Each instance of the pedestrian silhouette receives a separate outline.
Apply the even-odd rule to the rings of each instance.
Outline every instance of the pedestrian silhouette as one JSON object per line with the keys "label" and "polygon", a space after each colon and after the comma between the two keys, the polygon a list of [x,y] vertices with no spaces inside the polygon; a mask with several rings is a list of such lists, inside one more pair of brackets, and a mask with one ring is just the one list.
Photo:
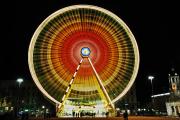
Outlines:
{"label": "pedestrian silhouette", "polygon": [[124,120],[128,120],[128,114],[126,109],[125,112],[124,111],[123,116]]}

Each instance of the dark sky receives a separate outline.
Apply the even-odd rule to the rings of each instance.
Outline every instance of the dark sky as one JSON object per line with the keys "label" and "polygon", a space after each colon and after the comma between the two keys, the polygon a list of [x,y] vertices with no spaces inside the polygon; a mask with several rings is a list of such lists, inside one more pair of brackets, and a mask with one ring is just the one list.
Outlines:
{"label": "dark sky", "polygon": [[131,2],[131,0],[75,0],[43,0],[39,2],[31,0],[28,1],[14,1],[12,4],[12,1],[5,4],[1,11],[3,11],[2,15],[1,30],[4,32],[1,32],[1,41],[0,76],[0,80],[15,80],[19,77],[32,81],[28,66],[28,49],[31,38],[34,32],[40,23],[48,16],[54,12],[62,8],[70,5],[79,4],[89,4],[98,6],[106,9],[114,13],[120,17],[129,27],[133,33],[137,41],[139,47],[140,55],[140,66],[138,74],[136,81],[137,85],[138,100],[143,101],[145,95],[150,95],[151,89],[151,85],[147,78],[149,74],[155,76],[154,83],[154,93],[160,93],[168,91],[168,73],[173,66],[179,74],[180,72],[180,45],[178,42],[180,38],[178,37],[179,31],[177,28],[179,27],[177,16],[179,16],[176,6],[172,6],[172,3],[158,2],[152,0],[144,2]]}

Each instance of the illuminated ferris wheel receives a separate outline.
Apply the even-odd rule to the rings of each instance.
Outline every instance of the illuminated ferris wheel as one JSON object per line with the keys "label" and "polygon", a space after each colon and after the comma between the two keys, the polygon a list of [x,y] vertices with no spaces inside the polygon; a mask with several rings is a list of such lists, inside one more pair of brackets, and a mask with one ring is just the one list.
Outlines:
{"label": "illuminated ferris wheel", "polygon": [[136,41],[132,33],[126,24],[117,16],[111,12],[100,7],[88,5],[74,5],[72,6],[66,7],[59,10],[47,17],[39,26],[32,37],[29,49],[28,61],[31,74],[36,85],[45,96],[58,105],[59,109],[62,109],[64,105],[79,106],[96,106],[100,104],[113,107],[113,102],[114,103],[125,95],[132,85],[136,77],[139,65],[139,53]]}

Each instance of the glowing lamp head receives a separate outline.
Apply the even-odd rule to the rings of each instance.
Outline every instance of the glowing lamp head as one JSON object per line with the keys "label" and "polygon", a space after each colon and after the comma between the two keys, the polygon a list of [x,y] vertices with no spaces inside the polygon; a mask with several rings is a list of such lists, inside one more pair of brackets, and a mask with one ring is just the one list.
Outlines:
{"label": "glowing lamp head", "polygon": [[23,81],[23,79],[22,78],[18,78],[17,81],[18,83],[22,83]]}
{"label": "glowing lamp head", "polygon": [[84,47],[81,49],[81,53],[82,57],[88,57],[89,56],[91,52],[89,48],[88,47]]}
{"label": "glowing lamp head", "polygon": [[148,76],[149,81],[150,80],[154,79],[154,76]]}

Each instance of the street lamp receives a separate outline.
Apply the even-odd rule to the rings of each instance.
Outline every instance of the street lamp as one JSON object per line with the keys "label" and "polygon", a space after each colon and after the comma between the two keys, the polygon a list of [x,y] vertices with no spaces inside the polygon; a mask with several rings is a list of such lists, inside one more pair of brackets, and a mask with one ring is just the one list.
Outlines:
{"label": "street lamp", "polygon": [[152,97],[153,95],[153,84],[152,80],[154,79],[154,76],[148,76],[148,78],[151,82],[152,92]]}
{"label": "street lamp", "polygon": [[18,94],[19,94],[17,97],[17,111],[19,114],[20,104],[21,104],[20,101],[20,85],[22,84],[23,80],[22,78],[19,78],[15,81],[18,82],[19,86]]}
{"label": "street lamp", "polygon": [[151,98],[152,102],[152,106],[154,109],[154,105],[153,92],[153,82],[152,82],[154,78],[154,76],[148,76],[148,78],[151,82],[152,91],[151,95],[152,94]]}
{"label": "street lamp", "polygon": [[18,82],[19,86],[20,88],[20,86],[23,81],[23,79],[22,78],[18,78],[16,81]]}
{"label": "street lamp", "polygon": [[42,106],[43,112],[43,116],[45,119],[46,115],[46,111],[44,110],[46,110],[44,105]]}

